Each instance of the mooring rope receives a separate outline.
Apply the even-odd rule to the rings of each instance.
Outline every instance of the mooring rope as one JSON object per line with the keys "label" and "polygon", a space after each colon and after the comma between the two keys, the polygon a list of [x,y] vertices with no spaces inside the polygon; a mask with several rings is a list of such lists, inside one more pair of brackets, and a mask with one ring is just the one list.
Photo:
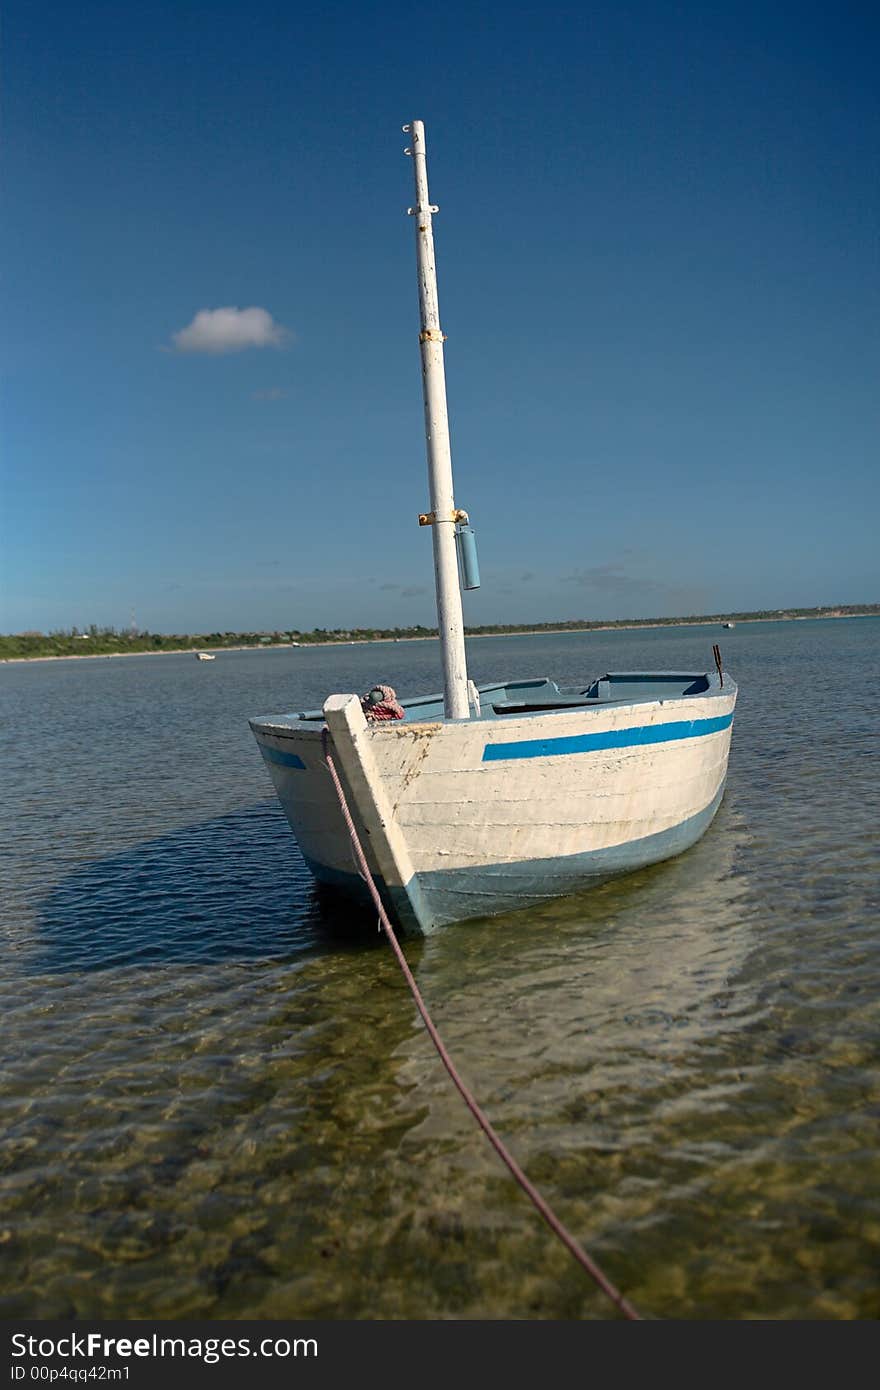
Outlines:
{"label": "mooring rope", "polygon": [[631,1320],[641,1320],[640,1315],[567,1229],[510,1153],[460,1076],[433,1022],[400,946],[371,874],[329,747],[329,732],[325,727],[322,734],[324,756],[350,836],[359,868],[378,912],[381,924],[412,994],[427,1031],[449,1076],[465,1103],[496,1152],[547,1224],[591,1278],[625,1317]]}

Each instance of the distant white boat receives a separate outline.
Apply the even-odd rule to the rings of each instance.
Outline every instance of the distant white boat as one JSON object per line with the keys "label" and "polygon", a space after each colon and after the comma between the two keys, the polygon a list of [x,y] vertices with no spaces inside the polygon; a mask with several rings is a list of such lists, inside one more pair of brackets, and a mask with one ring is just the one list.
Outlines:
{"label": "distant white boat", "polygon": [[433,239],[422,122],[411,123],[416,189],[414,208],[421,310],[421,349],[431,506],[418,520],[432,533],[444,691],[398,701],[392,688],[379,684],[366,696],[331,694],[322,708],[253,718],[251,728],[305,861],[318,880],[363,896],[364,884],[353,864],[350,836],[325,763],[328,751],[338,766],[353,820],[379,891],[400,925],[422,934],[447,923],[538,905],[597,882],[680,854],[700,838],[719,807],[725,783],[737,688],[722,667],[716,646],[714,670],[612,672],[565,687],[549,679],[513,679],[475,686],[467,676],[461,589],[480,585],[473,536],[466,513],[454,505]]}
{"label": "distant white boat", "polygon": [[204,652],[196,652],[196,659],[200,661],[211,661],[215,660],[215,654]]}

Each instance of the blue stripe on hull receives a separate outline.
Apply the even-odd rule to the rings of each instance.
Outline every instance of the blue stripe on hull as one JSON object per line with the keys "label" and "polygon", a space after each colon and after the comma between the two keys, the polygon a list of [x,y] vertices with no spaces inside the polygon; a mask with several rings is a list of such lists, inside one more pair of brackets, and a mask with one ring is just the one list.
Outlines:
{"label": "blue stripe on hull", "polygon": [[260,742],[260,750],[265,760],[287,768],[291,768],[305,770],[306,765],[298,755],[283,752]]}
{"label": "blue stripe on hull", "polygon": [[[390,908],[403,930],[422,933],[442,924],[528,908],[678,855],[696,843],[704,833],[721,803],[724,788],[723,783],[710,805],[671,829],[619,845],[559,858],[503,863],[420,874],[406,889],[391,889],[377,879],[377,885],[386,907]],[[370,902],[368,889],[360,877],[306,860],[317,880],[337,886],[357,900]],[[431,920],[418,922],[410,900],[410,892],[417,887]]]}
{"label": "blue stripe on hull", "polygon": [[487,744],[483,753],[483,761],[518,759],[576,754],[595,751],[649,745],[713,734],[728,728],[732,724],[733,713],[722,716],[702,719],[671,722],[576,736]]}

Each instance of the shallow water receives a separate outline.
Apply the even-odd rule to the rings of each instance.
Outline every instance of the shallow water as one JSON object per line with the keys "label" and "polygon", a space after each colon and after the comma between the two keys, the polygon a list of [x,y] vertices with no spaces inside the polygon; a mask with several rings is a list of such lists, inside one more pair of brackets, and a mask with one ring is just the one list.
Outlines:
{"label": "shallow water", "polygon": [[[475,1127],[441,1068],[376,924],[320,896],[303,866],[247,726],[247,716],[319,704],[326,693],[389,681],[403,692],[437,689],[438,648],[430,642],[220,654],[211,665],[175,655],[5,665],[0,670],[3,740],[0,1140],[0,1317],[594,1318],[612,1311],[520,1194]],[[538,911],[452,927],[405,949],[454,1058],[519,1160],[576,1235],[647,1317],[868,1319],[880,1315],[880,927],[876,742],[880,620],[857,619],[471,640],[468,655],[475,680],[546,675],[579,684],[609,669],[707,667],[716,640],[740,686],[727,793],[708,835],[683,857]]]}

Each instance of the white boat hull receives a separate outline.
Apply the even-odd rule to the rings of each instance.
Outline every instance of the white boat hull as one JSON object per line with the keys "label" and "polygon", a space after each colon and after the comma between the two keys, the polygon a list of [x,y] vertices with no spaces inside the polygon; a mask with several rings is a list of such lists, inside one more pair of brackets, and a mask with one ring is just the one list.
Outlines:
{"label": "white boat hull", "polygon": [[[724,687],[706,678],[707,694],[613,702],[469,720],[419,719],[414,709],[399,723],[367,723],[356,696],[334,696],[323,706],[330,745],[370,867],[402,927],[425,932],[449,922],[532,906],[683,852],[703,834],[720,804],[727,769],[736,687],[726,678]],[[350,840],[324,760],[321,721],[286,717],[251,721],[277,793],[308,865],[319,880],[362,890],[353,864]]]}

